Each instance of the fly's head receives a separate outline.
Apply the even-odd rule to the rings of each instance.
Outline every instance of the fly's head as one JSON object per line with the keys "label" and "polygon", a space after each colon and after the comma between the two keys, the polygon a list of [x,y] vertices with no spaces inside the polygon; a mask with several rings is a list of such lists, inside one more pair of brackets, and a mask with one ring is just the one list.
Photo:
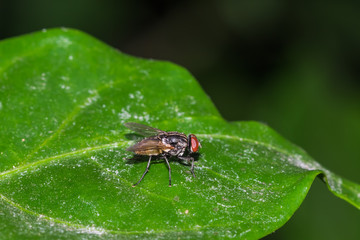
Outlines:
{"label": "fly's head", "polygon": [[188,146],[190,153],[194,153],[198,152],[199,148],[200,146],[201,148],[201,145],[198,139],[197,138],[194,134],[190,134],[188,137]]}

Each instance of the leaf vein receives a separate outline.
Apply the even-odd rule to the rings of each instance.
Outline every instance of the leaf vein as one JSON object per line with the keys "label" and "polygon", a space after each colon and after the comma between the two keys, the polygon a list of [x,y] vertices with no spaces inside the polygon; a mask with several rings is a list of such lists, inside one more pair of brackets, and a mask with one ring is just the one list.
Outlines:
{"label": "leaf vein", "polygon": [[111,148],[117,148],[118,146],[122,146],[126,145],[127,141],[121,141],[123,142],[119,142],[107,144],[85,148],[70,152],[68,152],[53,156],[46,158],[17,167],[4,172],[0,173],[0,177],[11,176],[16,173],[24,171],[31,168],[34,168],[40,165],[48,163],[54,161],[58,159],[79,155],[85,152],[90,151],[96,151]]}

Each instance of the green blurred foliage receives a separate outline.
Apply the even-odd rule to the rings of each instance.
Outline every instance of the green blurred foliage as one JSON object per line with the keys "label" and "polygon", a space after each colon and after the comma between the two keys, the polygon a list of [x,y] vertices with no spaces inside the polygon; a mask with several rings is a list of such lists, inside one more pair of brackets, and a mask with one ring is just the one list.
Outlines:
{"label": "green blurred foliage", "polygon": [[[0,39],[26,33],[44,28],[63,26],[77,28],[87,32],[126,53],[142,57],[168,60],[184,66],[192,72],[212,99],[224,117],[229,120],[255,120],[267,123],[288,139],[305,149],[321,164],[339,174],[359,183],[360,155],[358,148],[360,141],[360,60],[360,1],[330,1],[320,0],[295,2],[282,0],[255,0],[239,1],[235,0],[191,1],[115,1],[78,0],[74,1],[14,0],[0,2]],[[360,216],[358,210],[330,194],[324,185],[317,181],[303,205],[286,225],[268,238],[281,239],[360,239]]]}

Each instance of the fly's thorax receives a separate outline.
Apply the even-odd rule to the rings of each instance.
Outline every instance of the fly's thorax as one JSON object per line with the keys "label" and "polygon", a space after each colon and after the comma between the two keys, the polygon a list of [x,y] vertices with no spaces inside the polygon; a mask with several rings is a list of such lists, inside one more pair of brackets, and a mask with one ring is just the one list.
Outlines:
{"label": "fly's thorax", "polygon": [[188,145],[188,140],[185,134],[184,134],[177,132],[167,132],[166,135],[164,134],[158,136],[162,138],[162,140],[163,144],[167,145],[169,144],[174,148],[167,152],[173,156],[182,156],[184,153]]}

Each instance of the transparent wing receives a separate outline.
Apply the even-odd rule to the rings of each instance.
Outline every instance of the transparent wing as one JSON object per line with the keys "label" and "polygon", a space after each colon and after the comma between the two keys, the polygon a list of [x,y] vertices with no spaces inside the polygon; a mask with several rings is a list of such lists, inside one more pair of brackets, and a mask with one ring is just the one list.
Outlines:
{"label": "transparent wing", "polygon": [[154,139],[145,139],[141,141],[130,147],[125,150],[130,151],[131,151],[137,154],[144,155],[157,155],[165,151],[166,152],[174,148],[170,145],[166,145],[161,142],[160,140]]}
{"label": "transparent wing", "polygon": [[150,151],[157,150],[161,149],[161,141],[153,139],[145,139],[128,148],[125,150],[134,152],[141,151]]}
{"label": "transparent wing", "polygon": [[124,123],[124,126],[136,132],[137,133],[146,137],[157,135],[160,133],[164,133],[164,131],[154,128],[153,128],[149,126],[137,123],[131,122],[127,122],[129,123]]}

